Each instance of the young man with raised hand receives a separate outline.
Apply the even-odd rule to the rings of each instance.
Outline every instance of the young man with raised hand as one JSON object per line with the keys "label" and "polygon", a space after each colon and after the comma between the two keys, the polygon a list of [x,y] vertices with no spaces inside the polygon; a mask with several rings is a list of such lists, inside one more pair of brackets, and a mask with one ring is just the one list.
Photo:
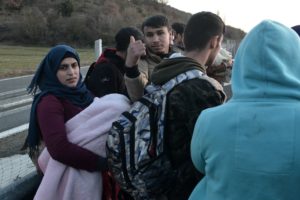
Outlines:
{"label": "young man with raised hand", "polygon": [[168,19],[162,15],[155,15],[146,19],[143,23],[141,28],[144,35],[144,43],[140,40],[136,40],[132,37],[127,51],[127,55],[125,63],[125,82],[127,89],[129,95],[132,101],[135,101],[142,97],[144,93],[144,89],[145,85],[149,82],[149,79],[155,66],[161,62],[163,58],[168,58],[174,51],[171,45],[171,38],[172,34]]}

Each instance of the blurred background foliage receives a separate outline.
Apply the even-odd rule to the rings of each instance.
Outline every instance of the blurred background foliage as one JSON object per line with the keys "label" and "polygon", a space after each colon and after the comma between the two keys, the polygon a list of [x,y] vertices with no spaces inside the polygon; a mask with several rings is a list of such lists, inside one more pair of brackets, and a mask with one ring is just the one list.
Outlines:
{"label": "blurred background foliage", "polygon": [[[114,35],[121,27],[128,26],[134,26],[139,28],[143,20],[148,17],[155,14],[162,14],[167,16],[171,22],[181,22],[186,23],[191,14],[179,10],[167,5],[168,0],[0,0],[0,43],[12,45],[21,45],[52,46],[58,43],[66,43],[78,47],[92,47],[95,40],[101,38],[104,46],[108,46],[113,45]],[[244,37],[245,33],[241,30],[233,27],[227,26],[227,31],[225,36],[225,40],[233,40],[238,42]]]}

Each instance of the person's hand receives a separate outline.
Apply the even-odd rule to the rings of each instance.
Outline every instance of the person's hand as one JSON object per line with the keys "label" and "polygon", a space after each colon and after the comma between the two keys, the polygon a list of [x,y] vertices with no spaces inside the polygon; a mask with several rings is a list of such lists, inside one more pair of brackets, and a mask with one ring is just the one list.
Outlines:
{"label": "person's hand", "polygon": [[126,59],[125,64],[128,67],[132,67],[137,65],[140,58],[142,56],[146,55],[146,48],[144,43],[140,40],[137,40],[137,42],[133,36],[130,36],[130,42],[127,51]]}

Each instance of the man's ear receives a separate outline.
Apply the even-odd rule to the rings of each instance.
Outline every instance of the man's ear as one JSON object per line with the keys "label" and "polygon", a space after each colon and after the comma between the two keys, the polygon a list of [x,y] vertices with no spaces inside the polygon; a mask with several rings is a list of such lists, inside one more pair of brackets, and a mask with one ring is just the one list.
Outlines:
{"label": "man's ear", "polygon": [[212,37],[211,38],[209,42],[210,42],[209,45],[210,43],[209,47],[212,49],[219,47],[221,43],[220,44],[221,38],[220,36],[214,36]]}
{"label": "man's ear", "polygon": [[218,36],[213,36],[212,38],[211,36],[210,43],[210,48],[213,49],[218,47],[220,41],[220,37]]}

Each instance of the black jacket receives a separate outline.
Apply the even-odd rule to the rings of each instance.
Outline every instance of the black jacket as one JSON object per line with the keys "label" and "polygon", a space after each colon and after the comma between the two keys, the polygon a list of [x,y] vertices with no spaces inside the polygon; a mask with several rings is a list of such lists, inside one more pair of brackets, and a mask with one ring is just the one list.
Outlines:
{"label": "black jacket", "polygon": [[84,81],[87,87],[95,96],[100,97],[109,94],[114,93],[118,93],[122,94],[127,95],[124,78],[125,69],[124,68],[124,59],[118,56],[115,49],[105,49],[105,50],[100,57],[97,62],[92,64],[89,69],[86,76],[85,81]]}
{"label": "black jacket", "polygon": [[[175,87],[167,96],[166,119],[165,139],[166,151],[170,157],[173,167],[177,172],[177,180],[176,182],[167,195],[168,199],[177,200],[175,199],[182,200],[187,199],[196,185],[202,177],[202,176],[193,165],[190,154],[190,145],[194,127],[197,119],[202,110],[222,104],[225,100],[225,94],[220,86],[221,90],[216,89],[213,83],[219,84],[214,80],[209,81],[205,79],[193,79],[184,82]],[[198,69],[205,73],[205,68],[192,59],[185,57],[180,57],[163,60],[154,70],[151,79],[153,83],[161,85],[182,72],[192,69]]]}

